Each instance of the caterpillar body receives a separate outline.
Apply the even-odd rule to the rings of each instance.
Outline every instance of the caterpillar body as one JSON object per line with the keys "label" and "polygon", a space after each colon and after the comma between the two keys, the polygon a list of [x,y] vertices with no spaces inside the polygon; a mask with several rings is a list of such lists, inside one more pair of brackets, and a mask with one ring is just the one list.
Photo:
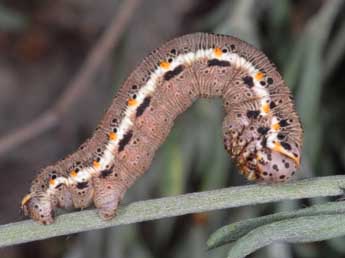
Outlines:
{"label": "caterpillar body", "polygon": [[303,133],[299,118],[295,111],[291,93],[274,66],[263,53],[247,43],[230,36],[201,33],[195,33],[171,40],[149,54],[129,76],[117,93],[110,107],[94,133],[77,151],[58,162],[42,169],[33,181],[30,191],[23,199],[21,205],[24,214],[43,224],[51,224],[54,219],[54,211],[58,208],[86,208],[92,203],[98,208],[100,216],[104,219],[111,219],[115,214],[118,205],[129,186],[149,168],[155,152],[168,135],[176,117],[183,112],[199,97],[222,97],[226,116],[223,123],[224,146],[237,165],[243,175],[250,180],[261,180],[271,182],[280,182],[288,180],[294,175],[300,164],[301,149]]}

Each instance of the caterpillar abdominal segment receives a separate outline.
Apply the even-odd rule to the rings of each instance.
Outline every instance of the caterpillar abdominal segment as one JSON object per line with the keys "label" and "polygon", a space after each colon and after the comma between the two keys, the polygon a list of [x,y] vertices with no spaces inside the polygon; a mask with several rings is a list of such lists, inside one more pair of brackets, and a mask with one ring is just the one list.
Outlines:
{"label": "caterpillar abdominal segment", "polygon": [[107,220],[114,216],[118,205],[127,189],[148,169],[156,151],[168,135],[176,117],[183,112],[199,97],[222,97],[226,114],[223,122],[224,146],[244,176],[251,180],[259,180],[269,182],[281,182],[289,180],[295,173],[300,164],[303,133],[300,122],[295,110],[290,91],[273,65],[263,53],[246,43],[231,36],[196,33],[177,38],[168,42],[148,55],[138,67],[132,72],[119,91],[94,134],[74,153],[55,164],[42,169],[33,182],[29,194],[24,197],[21,204],[24,214],[43,224],[53,223],[55,208],[87,208],[92,202],[99,210],[100,217]]}

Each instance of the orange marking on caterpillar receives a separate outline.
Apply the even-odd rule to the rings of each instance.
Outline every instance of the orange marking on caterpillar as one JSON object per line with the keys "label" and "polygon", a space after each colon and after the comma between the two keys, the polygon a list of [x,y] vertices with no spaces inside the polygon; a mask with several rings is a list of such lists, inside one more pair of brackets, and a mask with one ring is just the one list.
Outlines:
{"label": "orange marking on caterpillar", "polygon": [[31,194],[26,194],[23,198],[21,202],[21,206],[24,206],[31,198]]}
{"label": "orange marking on caterpillar", "polygon": [[265,103],[264,105],[263,103],[262,110],[264,113],[268,113],[270,111],[270,107],[268,103]]}
{"label": "orange marking on caterpillar", "polygon": [[77,176],[77,172],[74,170],[73,169],[70,173],[71,178],[72,177],[76,177]]}
{"label": "orange marking on caterpillar", "polygon": [[118,138],[117,137],[116,133],[112,132],[109,134],[109,139],[114,141]]}
{"label": "orange marking on caterpillar", "polygon": [[248,173],[247,178],[249,181],[253,181],[257,179],[257,178],[256,174],[252,171]]}
{"label": "orange marking on caterpillar", "polygon": [[263,158],[258,152],[256,156],[256,161],[259,162],[263,161]]}
{"label": "orange marking on caterpillar", "polygon": [[300,159],[297,157],[296,157],[290,152],[284,149],[281,144],[276,142],[274,145],[273,150],[278,152],[292,159],[297,165],[298,167],[300,164]]}
{"label": "orange marking on caterpillar", "polygon": [[222,56],[222,50],[219,48],[215,48],[214,51],[215,56],[219,58],[220,57]]}
{"label": "orange marking on caterpillar", "polygon": [[99,162],[95,160],[94,162],[93,160],[93,167],[95,168],[99,168],[101,166],[100,162]]}
{"label": "orange marking on caterpillar", "polygon": [[132,98],[128,100],[127,103],[128,106],[136,106],[138,104],[137,100],[136,100]]}
{"label": "orange marking on caterpillar", "polygon": [[170,63],[166,61],[162,61],[161,63],[160,61],[160,67],[164,69],[169,69],[170,67]]}
{"label": "orange marking on caterpillar", "polygon": [[280,124],[278,123],[274,123],[276,124],[273,124],[271,128],[274,130],[272,131],[278,131],[280,128]]}
{"label": "orange marking on caterpillar", "polygon": [[255,79],[259,81],[260,80],[264,78],[264,73],[261,72],[257,72],[255,76]]}

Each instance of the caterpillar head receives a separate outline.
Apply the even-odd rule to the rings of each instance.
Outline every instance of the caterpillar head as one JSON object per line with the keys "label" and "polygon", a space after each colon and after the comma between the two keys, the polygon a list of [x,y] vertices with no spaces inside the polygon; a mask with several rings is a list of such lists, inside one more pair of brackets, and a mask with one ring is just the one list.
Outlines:
{"label": "caterpillar head", "polygon": [[36,195],[32,193],[28,194],[22,199],[21,208],[25,216],[29,216],[33,219],[41,224],[49,224],[53,223],[54,219],[54,207],[50,200],[51,199],[44,195]]}

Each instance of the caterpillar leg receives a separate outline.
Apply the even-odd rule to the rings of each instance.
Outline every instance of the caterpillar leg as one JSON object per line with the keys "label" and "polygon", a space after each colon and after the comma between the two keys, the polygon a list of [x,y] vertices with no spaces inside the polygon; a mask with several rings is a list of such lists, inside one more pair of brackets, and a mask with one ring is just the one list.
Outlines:
{"label": "caterpillar leg", "polygon": [[120,176],[120,172],[116,166],[112,166],[111,168],[101,171],[99,175],[94,177],[93,178],[94,193],[93,198],[94,205],[98,208],[98,212],[100,217],[105,220],[110,220],[116,215],[116,211],[119,204],[122,199],[125,192],[127,188],[125,188]]}
{"label": "caterpillar leg", "polygon": [[74,208],[78,208],[83,209],[88,207],[92,202],[93,195],[94,191],[91,179],[89,179],[84,181],[78,182],[73,182],[69,187],[69,192],[70,192]]}

